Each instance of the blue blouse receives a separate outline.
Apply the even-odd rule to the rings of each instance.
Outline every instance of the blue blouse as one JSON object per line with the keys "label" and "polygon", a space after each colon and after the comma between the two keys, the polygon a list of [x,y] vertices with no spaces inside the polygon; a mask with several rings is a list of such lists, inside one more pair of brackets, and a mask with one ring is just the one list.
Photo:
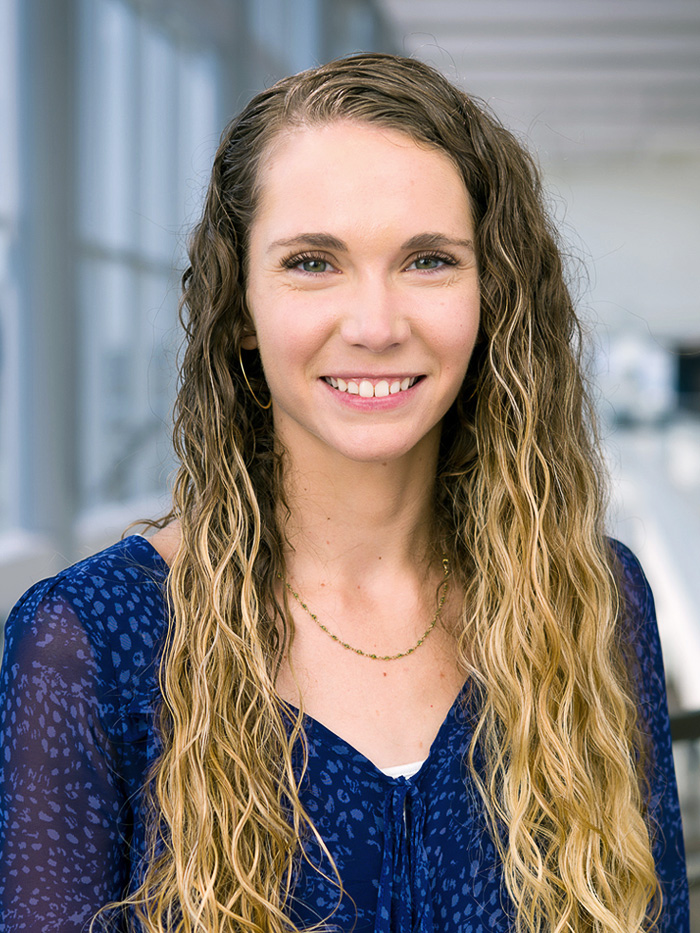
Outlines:
{"label": "blue blouse", "polygon": [[[160,750],[154,715],[158,700],[157,660],[164,633],[166,564],[143,537],[133,536],[29,589],[8,618],[0,690],[0,932],[73,933],[84,929],[97,909],[129,888],[145,848],[143,786],[148,769]],[[512,930],[512,907],[502,883],[502,871],[478,795],[464,761],[475,716],[465,689],[449,711],[419,772],[410,779],[389,777],[343,740],[310,716],[304,720],[310,758],[300,797],[336,862],[346,891],[339,904],[337,888],[319,873],[302,865],[291,909],[297,923],[310,924],[331,914],[327,930],[361,933],[501,933]],[[672,757],[662,658],[650,589],[634,555],[616,542],[633,608],[630,636],[637,657],[641,723],[651,736],[652,758],[649,769],[652,814],[656,825],[654,854],[665,897],[660,933],[689,933],[688,895],[679,807]],[[312,861],[327,869],[316,844],[306,841]]]}

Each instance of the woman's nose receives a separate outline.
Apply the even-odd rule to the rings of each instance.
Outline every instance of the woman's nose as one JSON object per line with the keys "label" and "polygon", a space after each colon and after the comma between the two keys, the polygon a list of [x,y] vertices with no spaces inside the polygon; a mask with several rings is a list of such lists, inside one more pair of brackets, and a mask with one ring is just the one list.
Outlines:
{"label": "woman's nose", "polygon": [[358,285],[351,295],[347,295],[341,327],[341,334],[345,341],[351,345],[364,347],[373,352],[383,352],[404,342],[410,334],[410,324],[406,313],[405,298],[400,295],[400,291],[389,282],[376,280]]}

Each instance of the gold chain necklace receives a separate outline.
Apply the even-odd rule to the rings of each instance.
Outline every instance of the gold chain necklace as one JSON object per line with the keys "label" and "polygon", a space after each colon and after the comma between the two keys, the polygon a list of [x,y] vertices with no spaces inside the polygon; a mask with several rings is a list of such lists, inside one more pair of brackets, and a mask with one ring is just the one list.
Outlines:
{"label": "gold chain necklace", "polygon": [[439,618],[446,599],[449,581],[449,567],[447,558],[443,558],[444,580],[436,612],[428,627],[414,646],[406,651],[392,655],[382,656],[375,653],[369,653],[352,646],[330,631],[309,608],[299,595],[292,587],[290,583],[282,578],[279,573],[278,576],[295,599],[320,628],[324,632],[334,641],[341,645],[345,649],[351,651],[360,656],[383,661],[392,661],[408,656],[417,650],[424,642],[435,626]]}

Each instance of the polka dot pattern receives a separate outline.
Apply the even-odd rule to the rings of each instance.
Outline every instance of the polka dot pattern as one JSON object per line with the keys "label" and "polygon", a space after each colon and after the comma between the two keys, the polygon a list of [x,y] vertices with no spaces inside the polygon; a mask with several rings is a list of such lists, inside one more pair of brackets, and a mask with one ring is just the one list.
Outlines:
{"label": "polka dot pattern", "polygon": [[[75,933],[86,929],[96,910],[134,885],[144,843],[143,782],[160,747],[154,719],[158,703],[157,662],[165,631],[163,586],[168,569],[146,539],[135,535],[33,587],[21,599],[8,619],[0,692],[0,932]],[[306,717],[309,763],[301,788],[302,799],[317,831],[336,862],[344,885],[343,897],[332,880],[302,861],[288,910],[298,924],[310,924],[326,918],[328,933],[506,933],[512,929],[512,907],[503,888],[500,866],[477,793],[464,762],[475,714],[465,690],[451,708],[420,771],[410,779],[385,776],[365,757],[317,721]],[[688,900],[679,809],[672,760],[662,661],[651,593],[635,556],[615,542],[631,599],[626,638],[637,667],[641,720],[651,739],[650,783],[652,812],[658,828],[653,848],[666,899],[659,933],[688,933]],[[316,839],[311,835],[303,842],[310,861],[330,875],[330,867]]]}

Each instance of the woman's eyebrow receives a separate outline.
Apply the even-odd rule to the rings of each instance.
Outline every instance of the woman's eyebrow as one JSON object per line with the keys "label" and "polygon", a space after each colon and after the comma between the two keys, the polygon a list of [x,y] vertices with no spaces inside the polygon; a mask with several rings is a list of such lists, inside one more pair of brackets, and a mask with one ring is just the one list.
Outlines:
{"label": "woman's eyebrow", "polygon": [[[270,244],[268,252],[281,247],[292,247],[304,245],[341,251],[348,251],[348,246],[344,241],[331,234],[320,232],[314,233],[303,233],[290,238],[277,240]],[[473,244],[471,240],[450,237],[440,233],[426,232],[415,235],[401,245],[401,249],[406,250],[458,246],[473,250]]]}
{"label": "woman's eyebrow", "polygon": [[473,250],[473,241],[468,239],[453,238],[440,233],[422,233],[414,236],[404,243],[401,248],[406,250],[431,248],[457,246]]}
{"label": "woman's eyebrow", "polygon": [[306,245],[321,248],[333,249],[340,251],[346,251],[348,247],[346,243],[338,238],[330,234],[320,232],[318,233],[303,233],[290,238],[277,240],[270,244],[267,251],[270,252],[279,247],[289,247]]}

